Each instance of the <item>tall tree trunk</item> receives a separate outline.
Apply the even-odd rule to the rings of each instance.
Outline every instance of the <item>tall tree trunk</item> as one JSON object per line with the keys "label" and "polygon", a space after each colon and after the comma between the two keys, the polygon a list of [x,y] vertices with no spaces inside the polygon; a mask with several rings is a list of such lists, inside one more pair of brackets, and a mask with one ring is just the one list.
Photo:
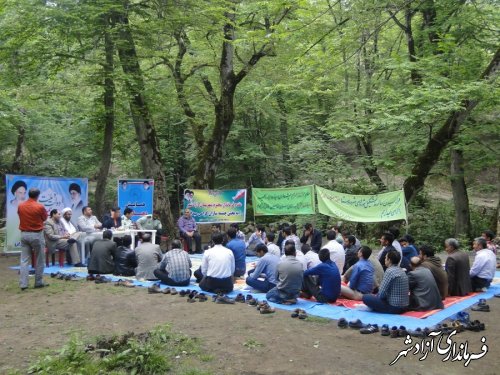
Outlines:
{"label": "tall tree trunk", "polygon": [[[18,124],[17,129],[18,132],[17,137],[16,147],[14,157],[10,170],[11,173],[17,174],[21,173],[22,169],[23,151],[25,140],[25,132],[24,119]],[[24,117],[25,111],[22,109],[18,110],[21,112]]]}
{"label": "tall tree trunk", "polygon": [[175,234],[175,227],[169,200],[167,183],[159,147],[159,143],[152,117],[148,107],[144,92],[145,84],[136,51],[135,42],[130,29],[128,17],[124,14],[120,14],[115,17],[115,21],[119,24],[117,28],[117,42],[115,43],[123,71],[126,76],[126,87],[129,94],[130,105],[133,121],[140,150],[141,161],[143,172],[145,178],[153,178],[155,181],[155,209],[159,210],[162,221],[165,225],[166,230],[172,239]]}
{"label": "tall tree trunk", "polygon": [[279,128],[281,139],[283,168],[284,178],[287,184],[290,185],[293,180],[293,173],[290,167],[290,152],[289,145],[288,128],[287,113],[282,91],[279,90],[276,95],[276,97],[280,118],[280,128]]}
{"label": "tall tree trunk", "polygon": [[[97,178],[97,182],[95,194],[95,209],[98,217],[102,217],[105,212],[105,194],[111,162],[115,116],[115,87],[113,78],[114,66],[114,45],[107,29],[104,33],[104,39],[105,57],[106,61],[103,68],[104,72],[104,93],[103,97],[104,107],[104,137],[103,146],[101,154],[100,166]],[[107,16],[103,27],[108,28]]]}
{"label": "tall tree trunk", "polygon": [[[404,191],[407,202],[410,202],[423,187],[426,179],[430,171],[439,159],[442,152],[458,132],[460,127],[472,111],[478,105],[478,100],[472,99],[462,101],[462,108],[451,113],[443,125],[432,137],[428,142],[426,148],[418,157],[413,167],[410,176],[404,181]],[[500,49],[498,49],[492,59],[489,65],[479,79],[493,79],[496,75],[500,62]]]}
{"label": "tall tree trunk", "polygon": [[462,150],[456,149],[451,149],[451,159],[450,178],[453,197],[455,210],[455,234],[456,238],[464,237],[470,240],[471,227],[469,203],[466,185],[464,177],[464,159]]}

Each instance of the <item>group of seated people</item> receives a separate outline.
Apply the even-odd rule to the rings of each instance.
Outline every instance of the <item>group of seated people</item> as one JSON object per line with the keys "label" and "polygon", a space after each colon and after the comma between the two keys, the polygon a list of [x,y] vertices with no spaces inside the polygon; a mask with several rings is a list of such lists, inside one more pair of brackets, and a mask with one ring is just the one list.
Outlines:
{"label": "group of seated people", "polygon": [[[443,300],[448,296],[464,296],[474,291],[483,291],[490,285],[496,270],[496,245],[492,242],[494,235],[487,231],[473,241],[473,250],[477,253],[471,268],[468,253],[459,250],[459,242],[451,237],[443,243],[448,255],[444,266],[432,247],[427,245],[416,247],[412,236],[406,235],[396,240],[395,234],[400,235],[395,227],[381,235],[380,242],[382,246],[377,257],[372,256],[372,248],[363,245],[354,235],[333,228],[326,233],[327,242],[323,244],[321,232],[306,223],[302,238],[295,235],[289,226],[284,226],[279,234],[278,244],[274,243],[275,233],[265,233],[260,226],[246,243],[237,226],[233,225],[224,233],[214,228],[209,247],[203,253],[201,265],[193,274],[202,291],[226,293],[232,292],[235,278],[245,276],[248,242],[254,241],[253,253],[259,258],[255,265],[246,275],[246,284],[256,290],[266,293],[266,298],[273,303],[294,304],[298,297],[313,298],[322,303],[331,303],[341,298],[363,301],[365,305],[378,312],[399,314],[409,310],[425,311],[443,308]],[[116,275],[135,276],[141,280],[159,280],[167,285],[186,286],[190,284],[192,264],[187,251],[182,250],[182,243],[178,240],[172,241],[172,249],[163,254],[158,245],[152,245],[150,235],[146,234],[141,244],[134,250],[130,250],[130,238],[126,235],[118,248],[112,240],[112,231],[104,231],[102,240],[95,241],[88,268],[89,273],[112,273]]]}
{"label": "group of seated people", "polygon": [[[94,235],[104,229],[109,229],[126,230],[130,229],[147,230],[156,230],[157,236],[161,233],[162,225],[159,219],[159,211],[154,211],[152,215],[146,215],[133,222],[131,218],[135,212],[130,208],[126,207],[122,216],[120,207],[111,208],[109,215],[105,215],[101,223],[93,213],[92,208],[86,205],[82,209],[82,214],[78,219],[75,227],[72,220],[73,213],[71,208],[65,208],[61,211],[57,209],[51,210],[49,218],[45,221],[44,230],[48,251],[52,254],[58,250],[66,251],[69,263],[77,267],[84,267],[86,259],[81,259],[81,253],[90,254],[98,237]],[[81,251],[84,247],[85,252]]]}

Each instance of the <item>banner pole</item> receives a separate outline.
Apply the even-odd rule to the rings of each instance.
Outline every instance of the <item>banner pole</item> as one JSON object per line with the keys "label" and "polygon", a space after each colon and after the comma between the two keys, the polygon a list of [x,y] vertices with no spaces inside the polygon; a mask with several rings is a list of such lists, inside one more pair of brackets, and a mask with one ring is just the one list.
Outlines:
{"label": "banner pole", "polygon": [[405,223],[406,221],[406,234],[408,234],[409,227],[408,212],[408,204],[406,200],[406,198],[404,194],[404,188],[402,188],[404,200],[405,204],[406,218]]}

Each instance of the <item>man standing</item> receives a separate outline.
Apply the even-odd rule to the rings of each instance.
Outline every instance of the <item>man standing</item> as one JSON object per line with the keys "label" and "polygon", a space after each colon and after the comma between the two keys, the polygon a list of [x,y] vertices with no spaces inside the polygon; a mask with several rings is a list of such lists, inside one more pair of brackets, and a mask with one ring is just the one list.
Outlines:
{"label": "man standing", "polygon": [[102,234],[102,239],[95,240],[93,247],[88,266],[88,274],[109,274],[113,273],[115,268],[114,259],[116,255],[117,245],[112,239],[112,232],[109,230],[105,230]]}
{"label": "man standing", "polygon": [[333,230],[329,230],[327,233],[327,238],[328,242],[322,248],[327,248],[330,252],[330,258],[336,265],[339,270],[340,274],[343,274],[344,267],[345,261],[345,254],[343,246],[336,240],[336,232]]}
{"label": "man standing", "polygon": [[448,276],[448,294],[451,296],[464,296],[469,294],[472,290],[470,275],[470,263],[468,254],[462,251],[459,251],[459,241],[453,238],[445,239],[445,249],[448,254],[445,264],[445,268]]}
{"label": "man standing", "polygon": [[[340,272],[334,263],[330,260],[330,253],[328,249],[321,249],[319,253],[319,260],[322,262],[316,266],[309,269],[304,272],[303,285],[303,291],[307,298],[314,296],[317,301],[321,303],[328,303],[335,302],[340,294],[341,284]],[[317,283],[309,276],[317,276]]]}
{"label": "man standing", "polygon": [[57,250],[69,251],[71,261],[75,267],[81,267],[85,266],[81,262],[77,247],[76,240],[72,238],[65,228],[62,222],[61,214],[56,208],[50,211],[50,218],[46,220],[44,227],[44,231],[46,238],[48,251],[52,254]]}
{"label": "man standing", "polygon": [[44,254],[45,242],[43,230],[44,230],[44,223],[47,218],[47,213],[44,206],[37,202],[41,191],[36,188],[31,188],[28,193],[29,199],[18,204],[18,213],[20,222],[19,227],[21,234],[21,246],[22,244],[20,263],[20,279],[19,283],[21,290],[27,289],[29,281],[29,264],[32,254],[35,254],[36,261],[35,274],[35,288],[41,288],[48,285],[43,283],[44,260]]}
{"label": "man standing", "polygon": [[[192,217],[190,209],[186,208],[184,211],[184,215],[178,219],[178,226],[181,237],[187,242],[188,246],[188,250],[191,255],[193,253],[192,246],[193,240],[194,238],[196,249],[196,253],[201,253],[201,235],[198,233],[196,221]],[[220,238],[223,238],[222,234]]]}
{"label": "man standing", "polygon": [[267,292],[266,296],[267,300],[277,303],[290,304],[296,303],[302,286],[303,274],[303,266],[300,261],[296,259],[296,254],[295,245],[290,242],[285,244],[285,258],[280,261],[277,268],[277,278],[278,282],[277,286]]}
{"label": "man standing", "polygon": [[162,282],[168,285],[175,286],[187,286],[190,284],[191,270],[192,263],[187,253],[181,249],[182,246],[180,240],[172,240],[172,249],[168,251],[165,254],[158,268],[154,270],[154,275]]}
{"label": "man standing", "polygon": [[401,256],[397,250],[393,249],[385,255],[385,262],[386,270],[377,295],[367,294],[363,295],[362,299],[365,304],[373,310],[381,313],[400,314],[407,310],[409,303],[409,284],[407,274],[398,265],[401,260]]}
{"label": "man standing", "polygon": [[136,279],[157,280],[154,272],[162,258],[162,253],[159,245],[153,244],[151,242],[152,237],[150,233],[145,233],[142,237],[142,244],[135,249],[137,262],[136,275]]}
{"label": "man standing", "polygon": [[245,250],[246,246],[245,242],[237,238],[236,239],[237,232],[235,228],[231,227],[227,230],[227,236],[229,237],[229,241],[225,246],[232,251],[235,261],[235,266],[234,277],[240,277],[244,275],[246,271],[246,255]]}
{"label": "man standing", "polygon": [[496,269],[496,257],[494,253],[487,248],[487,241],[481,237],[477,237],[473,243],[473,248],[476,253],[475,259],[470,271],[471,282],[473,291],[486,291],[486,288],[489,287],[494,277]]}
{"label": "man standing", "polygon": [[320,251],[322,243],[322,235],[320,231],[314,228],[312,224],[307,222],[304,226],[304,230],[303,235],[300,240],[301,243],[306,244],[306,243],[310,245],[313,251],[317,253]]}
{"label": "man standing", "polygon": [[279,257],[268,252],[268,248],[263,244],[258,244],[255,249],[257,256],[260,257],[254,270],[249,270],[246,280],[246,284],[257,290],[266,293],[277,285],[276,272],[277,274],[277,267],[280,261]]}
{"label": "man standing", "polygon": [[213,235],[212,239],[214,246],[205,251],[202,258],[201,268],[194,273],[198,281],[201,289],[208,292],[221,293],[230,293],[233,289],[233,276],[235,269],[235,262],[233,252],[222,245],[223,240],[223,236],[220,232]]}

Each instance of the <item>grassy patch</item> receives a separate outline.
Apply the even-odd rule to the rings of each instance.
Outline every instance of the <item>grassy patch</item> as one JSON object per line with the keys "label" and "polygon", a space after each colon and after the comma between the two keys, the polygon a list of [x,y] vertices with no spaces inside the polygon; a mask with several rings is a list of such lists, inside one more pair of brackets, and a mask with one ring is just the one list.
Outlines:
{"label": "grassy patch", "polygon": [[[191,364],[196,360],[206,362],[213,359],[202,354],[198,340],[183,335],[172,333],[169,326],[164,325],[148,332],[139,334],[129,333],[121,336],[105,337],[98,337],[94,343],[86,344],[76,335],[61,349],[55,352],[48,352],[41,354],[36,362],[30,366],[28,372],[32,374],[68,374],[73,373],[84,374],[161,374],[170,373],[198,375],[209,375],[210,373],[195,367]],[[12,374],[19,373],[13,371]]]}
{"label": "grassy patch", "polygon": [[248,339],[243,343],[243,347],[244,346],[249,349],[256,349],[260,347],[263,347],[264,345],[256,340],[252,339]]}
{"label": "grassy patch", "polygon": [[329,324],[331,321],[331,319],[321,317],[313,316],[309,315],[305,320],[306,322],[324,324]]}

